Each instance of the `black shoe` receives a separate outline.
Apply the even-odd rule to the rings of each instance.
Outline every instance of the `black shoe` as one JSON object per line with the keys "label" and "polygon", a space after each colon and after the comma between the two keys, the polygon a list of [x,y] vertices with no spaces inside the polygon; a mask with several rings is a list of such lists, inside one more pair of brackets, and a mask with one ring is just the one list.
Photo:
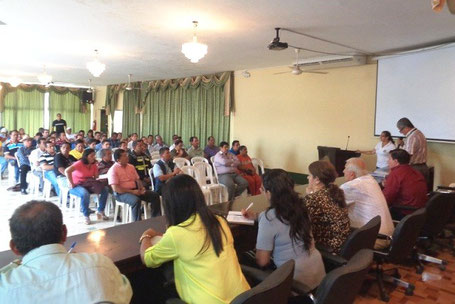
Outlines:
{"label": "black shoe", "polygon": [[89,214],[92,214],[96,212],[95,210],[89,209]]}
{"label": "black shoe", "polygon": [[28,191],[27,193],[26,189],[21,189],[21,194],[24,195],[28,195]]}

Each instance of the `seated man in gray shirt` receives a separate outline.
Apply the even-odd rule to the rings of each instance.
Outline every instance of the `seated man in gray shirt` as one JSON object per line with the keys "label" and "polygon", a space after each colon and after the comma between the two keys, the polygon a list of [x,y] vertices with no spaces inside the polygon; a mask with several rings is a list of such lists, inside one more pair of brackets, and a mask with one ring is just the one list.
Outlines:
{"label": "seated man in gray shirt", "polygon": [[239,173],[241,172],[236,168],[239,164],[237,157],[233,154],[228,152],[229,148],[229,144],[224,141],[220,143],[220,151],[215,155],[214,160],[214,165],[218,175],[219,182],[227,187],[230,201],[247,189],[248,183]]}

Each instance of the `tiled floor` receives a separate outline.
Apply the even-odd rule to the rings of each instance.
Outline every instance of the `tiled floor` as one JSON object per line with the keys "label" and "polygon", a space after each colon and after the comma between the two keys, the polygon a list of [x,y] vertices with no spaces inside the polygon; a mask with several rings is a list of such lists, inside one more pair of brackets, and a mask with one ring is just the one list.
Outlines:
{"label": "tiled floor", "polygon": [[[9,228],[9,219],[16,208],[28,201],[35,199],[43,200],[42,196],[30,195],[23,195],[19,192],[13,192],[5,190],[8,188],[7,181],[6,179],[0,181],[0,251],[8,250],[10,237]],[[111,210],[110,221],[97,221],[95,214],[91,215],[92,224],[87,226],[84,222],[84,218],[81,213],[74,210],[65,209],[62,210],[64,223],[67,225],[69,236],[105,228],[109,227],[113,225],[113,214],[114,210]],[[58,205],[58,197],[55,196],[48,200]],[[91,208],[94,209],[93,205]]]}

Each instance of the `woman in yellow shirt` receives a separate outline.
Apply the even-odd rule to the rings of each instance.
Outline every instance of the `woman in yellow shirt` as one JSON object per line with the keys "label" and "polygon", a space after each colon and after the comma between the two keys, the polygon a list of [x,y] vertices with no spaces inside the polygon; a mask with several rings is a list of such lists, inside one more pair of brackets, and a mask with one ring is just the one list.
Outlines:
{"label": "woman in yellow shirt", "polygon": [[204,197],[198,184],[193,178],[187,175],[179,175],[169,180],[163,190],[164,209],[169,227],[158,243],[152,245],[151,239],[160,234],[152,229],[145,230],[141,238],[141,247],[140,252],[143,263],[148,267],[155,268],[168,261],[174,261],[174,272],[176,288],[181,299],[187,303],[230,303],[238,294],[251,289],[242,273],[234,247],[232,235],[227,223],[224,219],[213,214],[206,205]]}

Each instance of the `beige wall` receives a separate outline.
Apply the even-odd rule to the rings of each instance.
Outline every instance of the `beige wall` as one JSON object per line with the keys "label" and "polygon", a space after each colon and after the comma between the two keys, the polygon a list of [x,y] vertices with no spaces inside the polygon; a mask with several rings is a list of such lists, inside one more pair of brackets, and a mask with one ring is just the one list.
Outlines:
{"label": "beige wall", "polygon": [[[347,136],[350,135],[349,149],[373,149],[378,140],[374,135],[375,96],[376,90],[376,64],[361,66],[328,70],[326,75],[304,73],[298,76],[287,74],[274,75],[274,73],[284,71],[286,67],[252,70],[250,79],[235,75],[234,84],[235,111],[232,116],[231,137],[239,140],[248,146],[250,155],[263,159],[267,168],[279,167],[292,172],[307,173],[307,168],[310,163],[318,158],[317,145],[340,147],[345,148]],[[435,166],[435,185],[455,182],[455,145],[451,144],[429,143],[429,164]],[[376,156],[364,156],[370,169],[374,169]]]}

